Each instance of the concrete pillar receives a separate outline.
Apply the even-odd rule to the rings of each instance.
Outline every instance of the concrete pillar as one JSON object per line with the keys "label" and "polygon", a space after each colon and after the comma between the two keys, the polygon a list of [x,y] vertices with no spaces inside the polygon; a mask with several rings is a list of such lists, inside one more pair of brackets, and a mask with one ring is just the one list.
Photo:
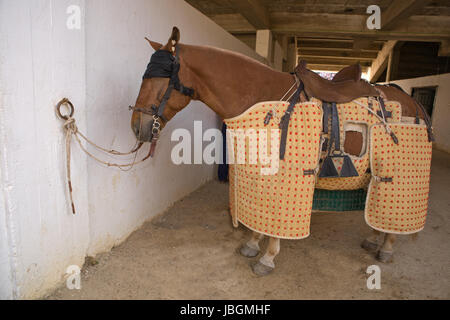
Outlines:
{"label": "concrete pillar", "polygon": [[284,67],[284,71],[287,72],[292,72],[296,66],[297,64],[297,53],[296,38],[294,37],[288,41],[287,48],[287,58],[286,63]]}
{"label": "concrete pillar", "polygon": [[282,48],[280,44],[276,41],[275,40],[274,44],[273,67],[277,70],[279,71],[283,71],[283,57],[284,53]]}
{"label": "concrete pillar", "polygon": [[386,82],[397,80],[398,74],[398,68],[400,57],[400,43],[393,48],[389,54],[387,69],[386,78]]}
{"label": "concrete pillar", "polygon": [[260,55],[265,58],[268,62],[272,62],[273,58],[272,56],[273,40],[272,32],[269,30],[257,30],[256,37],[256,46],[255,51]]}

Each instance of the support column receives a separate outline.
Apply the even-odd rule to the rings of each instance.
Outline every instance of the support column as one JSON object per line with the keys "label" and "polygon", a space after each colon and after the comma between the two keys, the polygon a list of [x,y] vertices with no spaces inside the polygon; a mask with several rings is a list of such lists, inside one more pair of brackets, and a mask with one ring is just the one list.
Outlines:
{"label": "support column", "polygon": [[399,42],[391,51],[389,54],[387,70],[386,77],[386,82],[395,81],[393,80],[398,80],[398,68],[400,57],[400,51],[401,43]]}
{"label": "support column", "polygon": [[441,41],[440,47],[438,55],[442,57],[443,56],[450,56],[450,41],[446,40],[445,41]]}
{"label": "support column", "polygon": [[257,30],[256,37],[256,47],[255,49],[257,53],[263,57],[270,63],[273,59],[272,55],[273,41],[272,32],[269,30]]}
{"label": "support column", "polygon": [[276,70],[281,71],[283,70],[283,60],[284,53],[282,48],[278,41],[274,41],[273,44],[274,48],[273,52],[273,66]]}
{"label": "support column", "polygon": [[284,69],[285,72],[293,72],[293,71],[297,64],[297,46],[296,42],[297,42],[295,37],[293,37],[289,39],[287,46],[287,56],[286,63]]}

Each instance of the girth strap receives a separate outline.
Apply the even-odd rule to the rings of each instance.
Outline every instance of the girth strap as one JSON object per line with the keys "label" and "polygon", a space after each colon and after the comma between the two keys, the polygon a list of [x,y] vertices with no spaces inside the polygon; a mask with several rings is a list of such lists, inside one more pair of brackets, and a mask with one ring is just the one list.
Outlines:
{"label": "girth strap", "polygon": [[[428,138],[429,142],[434,142],[435,140],[434,135],[432,129],[432,125],[430,117],[421,103],[416,100],[417,104],[419,107],[424,116],[424,120],[427,127]],[[416,118],[418,118],[418,114],[416,114]],[[417,106],[416,108],[416,113],[417,111]],[[420,119],[419,122],[420,124]]]}
{"label": "girth strap", "polygon": [[282,117],[279,124],[279,128],[281,129],[280,152],[280,160],[284,160],[286,148],[286,142],[287,138],[288,130],[291,114],[293,110],[295,105],[299,99],[300,95],[304,88],[304,84],[301,80],[299,86],[293,96],[287,109],[285,113]]}
{"label": "girth strap", "polygon": [[330,140],[330,150],[329,148],[330,151],[333,143],[334,141],[334,145],[335,151],[340,151],[340,134],[339,121],[339,117],[337,107],[335,102],[331,104],[332,128]]}
{"label": "girth strap", "polygon": [[388,118],[392,118],[392,113],[391,111],[387,111],[385,105],[383,97],[380,96],[379,103],[380,101],[380,106],[381,110],[379,110],[378,109],[377,114],[385,119]]}
{"label": "girth strap", "polygon": [[331,112],[330,107],[328,103],[323,103],[322,107],[323,111],[323,133],[328,134],[328,126],[330,114]]}

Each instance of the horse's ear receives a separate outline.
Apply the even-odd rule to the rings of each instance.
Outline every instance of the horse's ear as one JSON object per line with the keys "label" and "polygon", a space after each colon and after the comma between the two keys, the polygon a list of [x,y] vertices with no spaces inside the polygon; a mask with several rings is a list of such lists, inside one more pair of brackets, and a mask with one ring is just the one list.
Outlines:
{"label": "horse's ear", "polygon": [[162,44],[155,42],[154,42],[150,40],[146,37],[145,38],[156,52],[157,50],[161,49],[162,45]]}
{"label": "horse's ear", "polygon": [[175,48],[175,47],[178,43],[180,39],[180,33],[179,29],[175,26],[174,25],[172,32],[172,33],[169,39],[168,46],[170,50],[170,51],[174,52]]}

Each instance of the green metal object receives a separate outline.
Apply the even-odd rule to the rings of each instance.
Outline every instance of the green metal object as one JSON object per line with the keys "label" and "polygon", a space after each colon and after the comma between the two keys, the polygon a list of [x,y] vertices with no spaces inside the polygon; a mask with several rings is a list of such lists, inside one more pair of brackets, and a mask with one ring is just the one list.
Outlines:
{"label": "green metal object", "polygon": [[365,206],[367,191],[363,189],[353,190],[331,190],[315,189],[313,201],[313,205],[312,210],[321,211],[353,211],[364,210]]}

